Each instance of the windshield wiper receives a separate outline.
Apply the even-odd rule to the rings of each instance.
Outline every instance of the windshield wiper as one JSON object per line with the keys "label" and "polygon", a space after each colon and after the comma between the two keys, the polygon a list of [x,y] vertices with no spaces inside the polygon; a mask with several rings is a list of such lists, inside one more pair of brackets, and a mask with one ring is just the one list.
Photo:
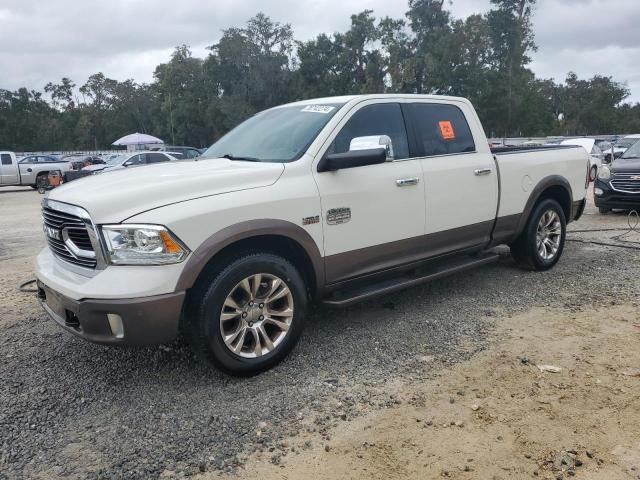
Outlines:
{"label": "windshield wiper", "polygon": [[234,161],[248,161],[259,162],[260,160],[261,159],[255,157],[241,156],[234,156],[233,154],[229,153],[227,154],[222,155],[222,158],[225,158]]}

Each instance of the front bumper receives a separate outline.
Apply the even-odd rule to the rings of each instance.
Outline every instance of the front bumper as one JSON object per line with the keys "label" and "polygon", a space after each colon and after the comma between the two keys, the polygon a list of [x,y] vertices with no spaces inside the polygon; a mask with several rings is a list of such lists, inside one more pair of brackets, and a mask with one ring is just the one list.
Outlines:
{"label": "front bumper", "polygon": [[98,300],[94,299],[74,300],[57,292],[38,280],[38,297],[46,313],[59,325],[67,331],[94,343],[107,344],[146,345],[168,343],[176,339],[184,300],[185,292],[130,299],[120,299]]}
{"label": "front bumper", "polygon": [[597,179],[594,184],[594,188],[598,188],[603,191],[603,195],[594,195],[594,200],[596,207],[600,207],[614,209],[622,209],[627,210],[640,208],[640,194],[620,192],[613,189],[609,182],[605,182],[599,179]]}

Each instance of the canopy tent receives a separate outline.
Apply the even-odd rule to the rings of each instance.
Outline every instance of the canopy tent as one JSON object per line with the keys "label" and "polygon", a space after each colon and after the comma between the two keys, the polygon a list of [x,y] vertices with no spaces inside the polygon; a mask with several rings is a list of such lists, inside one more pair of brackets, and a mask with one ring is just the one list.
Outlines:
{"label": "canopy tent", "polygon": [[145,148],[146,145],[151,145],[164,144],[164,141],[156,137],[150,135],[139,133],[135,133],[123,137],[115,141],[112,145],[123,146],[127,146],[127,150],[137,150],[141,148],[139,147]]}

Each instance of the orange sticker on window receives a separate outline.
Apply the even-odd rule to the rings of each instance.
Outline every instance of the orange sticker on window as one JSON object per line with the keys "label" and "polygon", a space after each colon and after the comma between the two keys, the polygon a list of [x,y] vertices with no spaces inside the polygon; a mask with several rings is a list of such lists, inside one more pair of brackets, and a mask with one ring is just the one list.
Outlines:
{"label": "orange sticker on window", "polygon": [[441,137],[445,140],[451,140],[455,139],[455,132],[453,127],[451,121],[439,121],[439,128]]}

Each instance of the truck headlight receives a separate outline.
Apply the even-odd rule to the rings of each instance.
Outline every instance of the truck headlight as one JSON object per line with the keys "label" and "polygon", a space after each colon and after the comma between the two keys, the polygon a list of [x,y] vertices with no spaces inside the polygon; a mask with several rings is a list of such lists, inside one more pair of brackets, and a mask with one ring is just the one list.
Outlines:
{"label": "truck headlight", "polygon": [[598,178],[602,180],[608,180],[611,176],[610,168],[606,166],[603,166],[599,169],[598,174]]}
{"label": "truck headlight", "polygon": [[102,225],[101,230],[107,249],[107,255],[110,262],[115,265],[162,265],[179,263],[186,257],[189,251],[166,227],[154,225]]}

